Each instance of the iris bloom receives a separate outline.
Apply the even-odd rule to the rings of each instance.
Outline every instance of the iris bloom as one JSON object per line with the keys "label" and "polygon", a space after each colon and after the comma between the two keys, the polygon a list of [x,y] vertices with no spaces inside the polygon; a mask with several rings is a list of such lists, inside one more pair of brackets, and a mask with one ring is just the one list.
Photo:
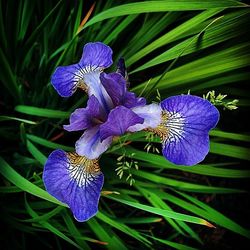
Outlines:
{"label": "iris bloom", "polygon": [[109,47],[101,43],[88,43],[83,50],[83,56],[79,63],[70,66],[58,67],[52,77],[52,84],[61,96],[69,96],[73,94],[77,87],[83,88],[89,96],[86,108],[78,108],[70,115],[70,125],[64,125],[64,129],[68,131],[85,131],[76,143],[76,153],[67,153],[61,150],[56,150],[50,154],[44,168],[43,178],[46,189],[52,195],[69,206],[78,221],[86,221],[97,213],[100,194],[104,181],[104,177],[100,170],[98,159],[102,153],[106,151],[111,144],[114,136],[120,136],[127,132],[134,132],[145,130],[155,133],[162,139],[162,150],[164,157],[175,164],[188,165],[193,165],[203,160],[209,150],[209,131],[216,126],[219,118],[218,110],[208,101],[196,96],[186,95],[174,96],[166,99],[159,104],[146,105],[146,99],[137,97],[134,93],[127,90],[127,82],[125,78],[125,69],[121,60],[119,64],[119,70],[115,73],[107,74],[101,71],[112,63],[112,52]]}

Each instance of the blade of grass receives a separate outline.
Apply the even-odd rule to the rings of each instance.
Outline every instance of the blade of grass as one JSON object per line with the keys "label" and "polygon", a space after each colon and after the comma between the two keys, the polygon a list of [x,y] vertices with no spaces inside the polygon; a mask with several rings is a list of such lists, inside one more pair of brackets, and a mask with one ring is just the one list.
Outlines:
{"label": "blade of grass", "polygon": [[[75,247],[79,249],[83,249],[82,248],[68,237],[65,234],[58,230],[58,229],[48,222],[44,221],[40,221],[39,223],[45,228],[52,232],[54,234],[58,236],[66,241]],[[26,199],[25,200],[25,206],[28,213],[34,218],[38,217],[38,215],[29,205]]]}
{"label": "blade of grass", "polygon": [[27,138],[31,141],[32,141],[40,145],[44,146],[48,148],[55,149],[62,149],[66,151],[73,151],[75,150],[74,147],[71,147],[67,146],[52,142],[37,136],[31,134],[27,134]]}
{"label": "blade of grass", "polygon": [[217,136],[217,137],[229,139],[233,140],[249,142],[250,140],[250,135],[241,134],[237,133],[226,132],[215,129],[211,131],[210,130],[210,135],[213,136]]}
{"label": "blade of grass", "polygon": [[[156,195],[148,190],[140,187],[136,185],[137,188],[151,204],[155,207],[156,207],[167,210],[173,211],[169,205]],[[202,244],[202,242],[200,238],[197,233],[196,233],[184,222],[179,220],[175,220],[170,221],[166,218],[165,218],[176,230],[178,232],[184,235],[187,233],[193,238],[197,240],[198,242]],[[184,229],[186,233],[185,233],[181,230]],[[173,222],[175,223],[173,225],[172,221]]]}
{"label": "blade of grass", "polygon": [[192,192],[205,193],[239,193],[244,192],[244,191],[237,189],[219,187],[213,186],[209,186],[191,183],[182,181],[176,180],[172,178],[167,178],[156,174],[149,173],[145,171],[138,170],[138,171],[131,170],[131,173],[136,176],[138,176],[142,178],[159,184],[163,184],[170,187],[173,187],[178,190],[183,190]]}
{"label": "blade of grass", "polygon": [[210,214],[211,221],[216,221],[217,224],[229,229],[244,236],[248,238],[250,238],[250,230],[248,230],[242,227],[237,223],[227,217],[223,214],[214,209],[208,205],[189,195],[182,192],[177,191],[178,194],[190,201],[194,204],[200,207]]}
{"label": "blade of grass", "polygon": [[88,245],[83,238],[84,238],[81,233],[75,225],[73,221],[71,216],[69,215],[68,211],[64,211],[64,214],[63,212],[62,216],[66,225],[68,229],[68,230],[73,238],[74,238],[77,243],[81,248],[82,249],[90,250],[91,249]]}
{"label": "blade of grass", "polygon": [[15,107],[15,111],[26,114],[34,116],[37,116],[49,118],[60,118],[64,119],[69,117],[70,116],[70,112],[68,112],[56,110],[42,108],[30,106],[20,105],[19,105]]}
{"label": "blade of grass", "polygon": [[12,120],[22,122],[33,125],[36,125],[37,123],[33,121],[19,118],[15,117],[7,116],[0,116],[0,121]]}
{"label": "blade of grass", "polygon": [[9,94],[13,97],[15,101],[20,102],[21,98],[19,90],[19,87],[17,83],[15,74],[12,69],[4,53],[0,47],[0,58],[1,76],[1,81],[6,89],[8,90]]}
{"label": "blade of grass", "polygon": [[28,140],[27,141],[27,149],[36,160],[42,165],[44,165],[47,159],[47,157],[39,150]]}
{"label": "blade of grass", "polygon": [[250,160],[250,149],[248,148],[226,144],[214,142],[211,142],[210,145],[210,152],[213,153],[220,155],[226,156],[228,157],[232,157],[244,160]]}
{"label": "blade of grass", "polygon": [[147,236],[163,244],[171,247],[172,248],[179,250],[197,250],[199,249],[195,248],[188,246],[187,245],[174,242],[168,240],[164,240],[153,236]]}
{"label": "blade of grass", "polygon": [[94,16],[91,20],[87,22],[84,28],[88,27],[91,25],[109,18],[126,15],[155,12],[176,11],[199,10],[203,10],[211,8],[220,8],[241,7],[245,7],[248,5],[235,1],[231,1],[223,0],[219,1],[207,0],[200,1],[192,0],[193,1],[185,0],[180,0],[178,1],[171,0],[167,1],[149,1],[133,3],[126,4],[114,7],[104,11]]}
{"label": "blade of grass", "polygon": [[222,9],[210,9],[205,11],[204,11],[176,27],[159,38],[158,38],[148,45],[142,49],[137,52],[129,58],[126,62],[128,66],[132,65],[134,63],[139,59],[147,55],[156,49],[161,47],[169,43],[174,41],[185,34],[186,34],[187,37],[189,31],[196,28],[199,25],[200,29],[197,33],[201,32],[207,25],[205,22],[203,27],[203,25],[200,25],[201,23],[222,11]]}
{"label": "blade of grass", "polygon": [[141,210],[151,213],[174,219],[176,220],[180,220],[192,223],[203,225],[210,227],[214,227],[210,223],[203,219],[197,217],[191,216],[184,214],[166,210],[157,208],[142,204],[129,201],[125,200],[124,199],[115,197],[110,195],[111,196],[105,196],[108,198],[124,204]]}
{"label": "blade of grass", "polygon": [[184,56],[188,54],[193,53],[206,48],[222,42],[233,38],[242,36],[247,31],[241,27],[249,20],[248,14],[249,16],[249,11],[241,11],[235,13],[223,16],[222,18],[201,34],[203,36],[192,37],[185,40],[152,59],[141,66],[129,73],[132,74],[138,71],[147,69],[148,68],[168,61],[180,56]]}
{"label": "blade of grass", "polygon": [[22,222],[26,222],[30,223],[37,222],[46,221],[48,220],[59,213],[65,208],[63,207],[59,206],[55,208],[49,212],[44,214],[40,216],[34,216],[33,218],[29,219],[21,220]]}
{"label": "blade of grass", "polygon": [[150,244],[150,243],[146,238],[142,236],[135,230],[129,227],[122,223],[120,223],[107,216],[99,211],[97,215],[96,214],[97,218],[106,223],[117,229],[130,236],[133,238],[134,238],[146,245]]}

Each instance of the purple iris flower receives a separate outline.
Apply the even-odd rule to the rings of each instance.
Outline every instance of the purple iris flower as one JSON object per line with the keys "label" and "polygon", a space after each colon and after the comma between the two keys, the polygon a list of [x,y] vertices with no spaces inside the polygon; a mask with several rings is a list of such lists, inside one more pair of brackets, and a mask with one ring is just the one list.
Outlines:
{"label": "purple iris flower", "polygon": [[78,221],[86,221],[97,213],[100,194],[104,181],[104,177],[97,162],[100,155],[106,151],[111,144],[114,136],[120,136],[127,132],[135,132],[143,130],[150,131],[161,137],[164,157],[175,164],[186,165],[194,165],[202,161],[209,151],[209,131],[216,126],[219,119],[219,112],[210,102],[199,97],[191,95],[183,95],[170,97],[158,104],[146,105],[146,98],[139,98],[132,92],[128,91],[127,75],[124,60],[119,59],[117,72],[107,74],[101,71],[112,64],[112,51],[107,45],[97,42],[84,45],[83,55],[79,63],[68,66],[58,67],[52,77],[52,84],[59,94],[64,97],[70,96],[76,91],[77,87],[84,89],[90,97],[86,107],[77,109],[70,115],[70,125],[64,125],[64,129],[68,131],[85,131],[75,145],[76,153],[67,153],[62,150],[55,150],[49,156],[44,168],[43,179],[47,191],[52,195],[69,206]]}
{"label": "purple iris flower", "polygon": [[[82,136],[76,143],[76,153],[67,153],[61,150],[56,150],[50,154],[44,168],[43,179],[47,191],[59,200],[69,205],[75,217],[79,221],[83,221],[87,220],[96,214],[98,210],[98,204],[104,180],[103,175],[100,170],[97,158],[105,151],[106,151],[112,142],[113,137],[121,135],[133,128],[136,132],[135,126],[138,125],[146,127],[145,123],[149,122],[147,116],[143,117],[143,112],[147,109],[157,108],[158,112],[158,122],[155,127],[160,123],[160,108],[157,104],[145,105],[147,101],[143,98],[139,98],[133,93],[127,90],[125,78],[119,73],[100,73],[100,82],[107,93],[101,101],[94,95],[90,95],[86,108],[80,108],[75,110],[70,117],[70,124],[63,127],[68,131],[76,131],[85,130]],[[142,110],[141,113],[138,111],[140,106]]]}

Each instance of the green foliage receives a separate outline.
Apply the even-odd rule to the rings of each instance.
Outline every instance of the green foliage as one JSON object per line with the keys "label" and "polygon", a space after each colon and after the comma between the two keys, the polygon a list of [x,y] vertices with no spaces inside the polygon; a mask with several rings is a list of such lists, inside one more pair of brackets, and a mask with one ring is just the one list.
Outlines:
{"label": "green foliage", "polygon": [[[6,231],[2,233],[4,249],[35,248],[39,244],[46,248],[61,249],[72,247],[76,249],[181,249],[196,249],[207,248],[214,249],[213,240],[204,234],[214,232],[218,229],[225,230],[225,240],[230,247],[235,247],[229,236],[237,237],[239,243],[250,237],[243,213],[241,218],[238,208],[249,197],[244,183],[249,181],[250,140],[249,125],[246,120],[249,104],[247,86],[249,77],[250,49],[248,39],[249,7],[242,2],[231,0],[194,0],[112,1],[66,1],[49,1],[9,0],[0,2],[0,66],[1,70],[0,117],[0,130],[1,144],[0,171],[3,178],[0,186],[1,204],[1,215]],[[70,114],[73,110],[86,104],[86,99],[80,90],[69,99],[60,98],[50,84],[50,77],[57,66],[75,63],[81,56],[83,44],[92,41],[102,41],[112,46],[115,55],[124,57],[127,65],[131,87],[137,94],[159,102],[171,95],[187,93],[203,96],[220,109],[221,119],[216,130],[211,131],[210,153],[203,163],[191,167],[179,166],[170,163],[159,153],[161,146],[158,139],[150,133],[143,132],[126,135],[113,143],[112,147],[101,158],[101,166],[106,178],[97,216],[84,223],[77,223],[68,208],[45,191],[42,180],[43,165],[51,151],[58,148],[68,151],[74,151],[74,142],[81,134],[70,134],[62,130],[62,124],[66,124]],[[8,237],[12,234],[16,235],[12,241]],[[32,245],[34,238],[37,243]]]}
{"label": "green foliage", "polygon": [[228,96],[226,95],[218,94],[216,97],[215,92],[216,91],[210,91],[205,95],[203,95],[203,98],[209,100],[213,105],[218,106],[222,106],[227,109],[232,110],[239,108],[236,106],[239,101],[240,100],[235,99],[231,101],[227,101],[224,99]]}

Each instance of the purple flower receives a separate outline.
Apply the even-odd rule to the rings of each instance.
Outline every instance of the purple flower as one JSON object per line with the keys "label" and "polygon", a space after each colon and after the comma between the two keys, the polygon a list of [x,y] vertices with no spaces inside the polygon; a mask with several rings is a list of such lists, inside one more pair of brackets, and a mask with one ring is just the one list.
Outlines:
{"label": "purple flower", "polygon": [[51,79],[52,84],[60,96],[65,97],[71,96],[75,92],[77,88],[82,88],[87,92],[89,96],[95,95],[99,101],[105,106],[109,105],[106,102],[108,98],[105,90],[100,83],[100,74],[104,69],[108,67],[113,63],[112,58],[112,51],[110,47],[100,42],[96,42],[94,43],[88,43],[84,46],[82,58],[80,59],[79,63],[67,66],[61,66],[57,67]]}
{"label": "purple flower", "polygon": [[219,118],[219,111],[209,102],[199,97],[187,95],[174,96],[166,99],[159,104],[146,105],[146,98],[140,98],[128,90],[126,67],[123,59],[119,59],[117,72],[108,74],[101,72],[112,64],[112,50],[104,44],[97,42],[86,44],[83,49],[83,55],[79,63],[73,65],[58,67],[52,77],[52,84],[59,94],[64,97],[69,97],[76,91],[77,87],[84,89],[90,97],[86,107],[77,109],[71,114],[69,125],[64,125],[64,129],[68,131],[85,131],[75,145],[76,153],[67,153],[61,150],[55,150],[49,156],[44,168],[43,179],[46,189],[49,193],[62,202],[66,203],[70,208],[78,221],[86,221],[97,213],[100,195],[104,180],[97,160],[102,153],[106,151],[111,144],[114,136],[120,136],[127,132],[134,132],[143,130],[150,131],[158,135],[162,140],[162,150],[164,157],[175,164],[188,165],[193,165],[203,160],[209,150],[209,131],[216,126]]}
{"label": "purple flower", "polygon": [[62,150],[54,150],[49,156],[44,168],[43,175],[43,179],[45,187],[48,192],[49,193],[60,201],[67,204],[72,211],[76,220],[81,222],[89,219],[97,213],[100,194],[104,181],[104,177],[100,170],[100,168],[97,160],[90,160],[85,157],[80,156],[75,153],[67,153]]}
{"label": "purple flower", "polygon": [[219,112],[210,102],[199,97],[191,95],[180,95],[176,96],[170,97],[161,102],[160,105],[162,109],[162,120],[160,125],[152,131],[161,137],[163,150],[162,151],[166,159],[178,165],[194,165],[202,161],[209,152],[209,131],[216,126],[219,119]]}
{"label": "purple flower", "polygon": [[101,103],[99,101],[94,95],[90,96],[86,108],[80,108],[75,110],[70,117],[70,125],[64,125],[64,129],[68,131],[74,131],[85,130],[83,134],[76,143],[76,153],[82,156],[84,156],[90,159],[96,159],[105,151],[106,151],[112,142],[113,137],[121,135],[128,131],[131,126],[132,126],[144,123],[144,118],[136,114],[136,108],[145,105],[145,98],[137,98],[134,93],[127,91],[126,82],[122,75],[118,73],[111,73],[109,74],[101,73],[100,78],[102,84],[107,91],[108,97],[111,101],[108,108]]}

